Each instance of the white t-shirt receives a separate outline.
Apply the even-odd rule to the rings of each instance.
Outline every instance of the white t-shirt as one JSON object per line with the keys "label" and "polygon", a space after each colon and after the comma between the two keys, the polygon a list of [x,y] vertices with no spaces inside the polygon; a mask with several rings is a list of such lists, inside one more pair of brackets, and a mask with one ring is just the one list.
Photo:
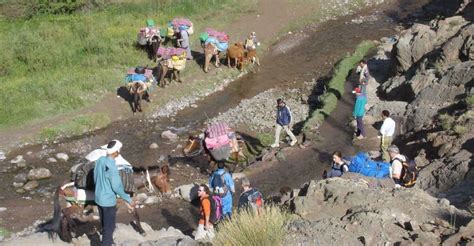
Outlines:
{"label": "white t-shirt", "polygon": [[402,167],[402,162],[401,162],[398,160],[406,161],[406,157],[400,154],[397,154],[393,159],[391,169],[392,167],[392,177],[397,174],[397,176],[399,176],[401,175]]}
{"label": "white t-shirt", "polygon": [[388,136],[390,137],[394,135],[396,123],[395,122],[392,118],[388,117],[383,121],[382,127],[381,125],[380,133],[384,136]]}

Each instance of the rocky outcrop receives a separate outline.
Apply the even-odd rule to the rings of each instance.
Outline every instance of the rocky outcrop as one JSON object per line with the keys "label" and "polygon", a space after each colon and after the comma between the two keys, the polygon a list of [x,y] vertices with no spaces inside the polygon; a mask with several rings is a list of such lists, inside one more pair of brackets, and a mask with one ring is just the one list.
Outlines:
{"label": "rocky outcrop", "polygon": [[[340,178],[333,178],[317,182],[311,181],[304,195],[296,197],[294,201],[295,210],[301,217],[290,224],[289,228],[290,232],[285,241],[284,245],[356,245],[363,244],[367,245],[404,244],[418,244],[437,245],[453,234],[454,225],[449,222],[449,218],[457,217],[457,223],[465,224],[469,221],[471,214],[465,211],[457,209],[445,199],[436,199],[420,189],[397,189],[369,188],[367,183],[361,181],[347,180]],[[451,240],[457,242],[459,235]],[[463,233],[464,229],[458,232]]]}

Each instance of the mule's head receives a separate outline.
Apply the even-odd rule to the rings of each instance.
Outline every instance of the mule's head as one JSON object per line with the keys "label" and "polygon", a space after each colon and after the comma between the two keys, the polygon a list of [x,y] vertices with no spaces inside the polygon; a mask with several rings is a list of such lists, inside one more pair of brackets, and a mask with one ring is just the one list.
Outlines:
{"label": "mule's head", "polygon": [[189,137],[184,148],[183,149],[183,154],[186,156],[191,153],[199,149],[199,141],[200,141],[197,137],[191,136],[189,136]]}

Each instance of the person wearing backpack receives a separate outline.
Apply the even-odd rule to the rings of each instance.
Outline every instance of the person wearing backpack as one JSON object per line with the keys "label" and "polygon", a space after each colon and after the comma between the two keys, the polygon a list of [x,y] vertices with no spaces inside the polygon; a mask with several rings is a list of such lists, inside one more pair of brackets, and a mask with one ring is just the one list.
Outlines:
{"label": "person wearing backpack", "polygon": [[249,179],[245,177],[243,177],[241,181],[242,181],[242,185],[243,191],[240,196],[238,204],[238,211],[242,210],[243,209],[252,209],[252,211],[257,211],[255,212],[260,213],[260,211],[263,205],[263,197],[261,192],[256,189],[251,187]]}
{"label": "person wearing backpack", "polygon": [[408,160],[406,156],[400,154],[398,147],[394,145],[388,146],[388,152],[390,156],[391,160],[391,176],[395,183],[397,187],[403,186],[404,187],[411,187],[415,185],[417,177],[418,170],[415,162]]}
{"label": "person wearing backpack", "polygon": [[224,162],[218,162],[218,170],[214,171],[209,180],[209,186],[213,192],[214,195],[218,195],[221,197],[223,214],[224,218],[231,218],[232,212],[232,195],[235,191],[234,183],[232,178],[230,174],[224,170],[225,165]]}
{"label": "person wearing backpack", "polygon": [[209,188],[206,184],[201,184],[198,189],[198,195],[200,199],[200,218],[197,230],[195,236],[195,240],[211,239],[215,237],[213,224],[211,221],[211,215],[212,211],[211,206],[211,193]]}
{"label": "person wearing backpack", "polygon": [[342,153],[339,151],[335,151],[332,156],[333,156],[333,160],[331,170],[328,172],[327,173],[325,178],[338,177],[342,176],[343,174],[344,173],[349,171],[347,164],[346,164],[342,158]]}

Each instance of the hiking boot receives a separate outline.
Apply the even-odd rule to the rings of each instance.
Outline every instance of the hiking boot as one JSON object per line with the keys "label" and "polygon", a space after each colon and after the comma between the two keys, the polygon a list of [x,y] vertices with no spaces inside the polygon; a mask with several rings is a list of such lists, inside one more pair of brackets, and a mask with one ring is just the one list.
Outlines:
{"label": "hiking boot", "polygon": [[365,137],[362,135],[358,135],[360,136],[355,137],[360,140],[360,139],[364,139]]}
{"label": "hiking boot", "polygon": [[275,143],[270,146],[270,147],[274,148],[278,148],[279,146],[280,145]]}
{"label": "hiking boot", "polygon": [[290,146],[294,146],[297,142],[297,140],[294,140],[290,142]]}

